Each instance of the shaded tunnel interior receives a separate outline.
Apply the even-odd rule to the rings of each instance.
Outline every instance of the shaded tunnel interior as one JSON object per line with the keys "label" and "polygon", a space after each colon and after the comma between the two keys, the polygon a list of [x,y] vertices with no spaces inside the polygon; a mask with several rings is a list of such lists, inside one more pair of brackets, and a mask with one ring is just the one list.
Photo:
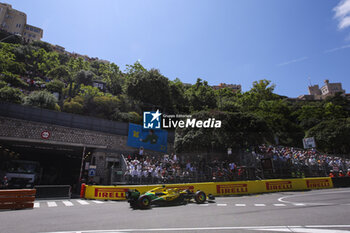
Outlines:
{"label": "shaded tunnel interior", "polygon": [[85,155],[91,155],[92,149],[86,147],[85,152],[83,147],[64,145],[54,145],[46,143],[36,143],[8,141],[0,141],[0,174],[2,178],[9,171],[15,172],[32,173],[34,169],[36,174],[35,183],[37,185],[70,185],[74,186],[78,184],[79,180],[82,156],[84,150],[85,158],[90,159]]}

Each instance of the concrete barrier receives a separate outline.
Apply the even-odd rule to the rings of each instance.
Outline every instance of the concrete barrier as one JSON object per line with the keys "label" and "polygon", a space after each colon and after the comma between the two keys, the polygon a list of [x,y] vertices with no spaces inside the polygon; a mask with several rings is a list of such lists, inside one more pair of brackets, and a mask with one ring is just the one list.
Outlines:
{"label": "concrete barrier", "polygon": [[334,187],[350,187],[350,177],[334,177],[336,178],[332,178],[332,180]]}
{"label": "concrete barrier", "polygon": [[[220,182],[197,183],[175,184],[166,184],[166,187],[171,188],[189,189],[194,191],[201,190],[208,194],[212,194],[215,196],[236,195],[260,193],[272,192],[317,189],[333,188],[332,178],[327,177],[320,177],[316,178],[285,179],[283,179],[248,181]],[[156,187],[160,187],[162,185],[143,185],[123,186],[125,185],[117,186],[97,186],[86,185],[84,198],[88,199],[117,200],[125,200],[125,192],[129,189],[136,189],[142,193],[146,192]]]}

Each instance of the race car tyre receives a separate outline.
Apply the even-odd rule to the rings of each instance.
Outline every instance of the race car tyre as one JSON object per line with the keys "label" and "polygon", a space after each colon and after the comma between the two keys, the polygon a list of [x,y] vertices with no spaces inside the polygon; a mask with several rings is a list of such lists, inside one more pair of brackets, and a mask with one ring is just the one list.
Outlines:
{"label": "race car tyre", "polygon": [[203,204],[206,200],[206,194],[202,191],[197,191],[195,194],[194,198],[197,204]]}
{"label": "race car tyre", "polygon": [[139,206],[141,209],[145,209],[149,208],[151,204],[151,200],[150,197],[147,196],[147,195],[143,195],[139,197],[138,202]]}
{"label": "race car tyre", "polygon": [[130,200],[130,207],[134,209],[137,208],[137,201],[132,200],[131,202]]}

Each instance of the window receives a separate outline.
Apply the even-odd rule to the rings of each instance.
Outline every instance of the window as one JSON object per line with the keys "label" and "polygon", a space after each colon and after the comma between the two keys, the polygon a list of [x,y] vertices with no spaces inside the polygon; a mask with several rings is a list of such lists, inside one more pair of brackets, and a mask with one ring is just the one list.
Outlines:
{"label": "window", "polygon": [[33,38],[36,38],[36,35],[32,35]]}
{"label": "window", "polygon": [[24,35],[26,35],[26,32],[24,32]]}
{"label": "window", "polygon": [[33,29],[34,28],[30,27],[30,31],[33,31]]}

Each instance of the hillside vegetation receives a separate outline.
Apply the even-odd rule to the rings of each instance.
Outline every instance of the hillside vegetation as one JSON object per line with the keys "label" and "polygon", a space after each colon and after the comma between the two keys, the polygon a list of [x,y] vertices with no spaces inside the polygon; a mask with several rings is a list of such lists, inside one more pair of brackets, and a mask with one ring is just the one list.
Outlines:
{"label": "hillside vegetation", "polygon": [[[228,147],[237,148],[244,148],[266,142],[290,146],[302,146],[302,139],[306,136],[315,136],[318,149],[331,153],[350,153],[350,145],[347,141],[350,136],[349,100],[339,94],[322,101],[291,101],[284,97],[274,93],[274,85],[267,80],[261,80],[254,82],[250,90],[243,93],[233,93],[230,89],[213,90],[206,81],[198,78],[196,83],[192,85],[185,85],[178,79],[170,80],[157,69],[146,70],[139,62],[127,66],[126,70],[122,71],[118,65],[98,60],[87,61],[81,57],[75,57],[54,51],[50,44],[40,41],[25,45],[19,44],[0,43],[0,101],[3,101],[72,113],[92,116],[117,121],[141,123],[143,110],[159,109],[163,113],[186,113],[191,114],[198,118],[214,117],[223,121],[222,129],[189,129],[177,130],[175,144],[177,151],[200,150],[214,150],[225,151]],[[93,87],[94,82],[104,84],[104,88]],[[239,83],[239,77],[232,77],[234,83]]]}

